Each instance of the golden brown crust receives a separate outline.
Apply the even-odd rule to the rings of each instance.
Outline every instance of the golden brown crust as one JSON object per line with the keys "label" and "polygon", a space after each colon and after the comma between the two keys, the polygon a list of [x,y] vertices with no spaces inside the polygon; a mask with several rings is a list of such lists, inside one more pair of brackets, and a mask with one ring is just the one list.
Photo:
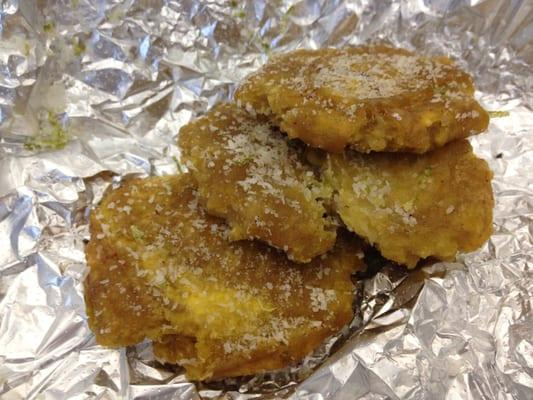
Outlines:
{"label": "golden brown crust", "polygon": [[456,67],[448,57],[422,57],[406,50],[382,46],[362,46],[341,49],[299,50],[277,56],[256,73],[249,76],[238,89],[235,96],[238,103],[248,110],[269,116],[272,121],[291,137],[300,139],[311,146],[322,148],[331,152],[340,152],[347,146],[360,152],[381,151],[423,153],[442,146],[451,141],[484,131],[487,127],[489,119],[488,114],[473,98],[474,88],[471,77]]}
{"label": "golden brown crust", "polygon": [[331,252],[305,265],[290,262],[283,253],[258,242],[245,241],[232,243],[228,241],[229,229],[220,218],[208,215],[198,204],[198,194],[189,176],[168,176],[130,181],[108,193],[91,215],[91,239],[86,249],[90,272],[85,282],[85,293],[90,326],[100,344],[119,346],[138,343],[146,337],[153,340],[156,354],[167,361],[184,365],[189,378],[196,380],[250,374],[279,368],[298,361],[352,319],[354,288],[350,275],[364,266],[356,254],[360,252],[360,242],[353,238],[342,236]]}
{"label": "golden brown crust", "polygon": [[322,198],[329,198],[330,194],[315,176],[312,168],[300,159],[300,155],[280,133],[272,129],[270,125],[255,118],[231,104],[221,104],[200,118],[182,128],[179,135],[179,142],[184,160],[197,181],[202,203],[210,213],[225,218],[232,229],[230,236],[232,240],[259,239],[285,251],[291,259],[300,262],[309,262],[313,257],[323,254],[333,246],[335,241],[335,227],[324,215],[326,211],[322,202]]}
{"label": "golden brown crust", "polygon": [[351,230],[378,247],[385,258],[414,267],[419,259],[432,256],[441,259],[451,259],[459,251],[467,252],[477,249],[488,239],[492,231],[492,220],[493,198],[491,186],[492,174],[486,162],[476,157],[468,141],[456,141],[425,155],[375,153],[367,155],[352,153],[329,155],[324,170],[327,179],[336,191],[335,200],[337,211],[344,222]]}

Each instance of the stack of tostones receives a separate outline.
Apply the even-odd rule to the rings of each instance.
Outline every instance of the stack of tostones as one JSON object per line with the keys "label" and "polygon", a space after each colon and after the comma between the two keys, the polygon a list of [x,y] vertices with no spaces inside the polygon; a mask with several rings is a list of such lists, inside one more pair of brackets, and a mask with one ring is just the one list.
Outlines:
{"label": "stack of tostones", "polygon": [[333,192],[333,208],[346,227],[378,248],[384,257],[413,268],[420,259],[431,257],[446,260],[453,258],[458,251],[473,251],[482,245],[491,234],[493,199],[491,184],[492,174],[486,162],[476,157],[465,137],[485,131],[489,120],[488,114],[473,97],[474,89],[471,77],[459,69],[448,57],[422,57],[406,50],[382,46],[362,47],[340,49],[300,50],[275,57],[261,69],[247,78],[236,92],[237,103],[249,112],[265,117],[291,138],[297,138],[309,146],[310,161],[321,169],[322,182]]}
{"label": "stack of tostones", "polygon": [[90,272],[85,283],[89,321],[99,344],[111,346],[132,345],[148,337],[154,341],[155,354],[164,360],[184,366],[190,379],[198,380],[252,374],[259,371],[274,370],[298,361],[314,349],[326,338],[334,334],[351,321],[353,314],[354,286],[350,278],[353,273],[362,269],[361,242],[356,238],[341,234],[331,251],[305,265],[292,262],[283,253],[260,242],[248,241],[230,242],[231,230],[223,219],[208,214],[200,205],[200,194],[189,175],[180,175],[133,180],[110,192],[91,215],[91,239],[86,250]]}
{"label": "stack of tostones", "polygon": [[364,269],[363,251],[367,243],[376,247],[385,258],[410,268],[427,258],[450,260],[459,252],[477,250],[491,235],[493,201],[490,170],[485,162],[475,156],[466,137],[486,130],[489,114],[474,100],[472,78],[446,57],[421,57],[405,50],[378,46],[341,49],[301,50],[278,56],[243,82],[236,94],[236,104],[221,104],[180,130],[179,143],[188,174],[132,180],[109,192],[91,215],[91,239],[85,250],[90,270],[84,285],[89,322],[99,344],[111,346],[133,345],[149,338],[159,359],[184,366],[189,379],[202,380],[254,374],[294,365],[353,320],[355,292],[353,274]]}

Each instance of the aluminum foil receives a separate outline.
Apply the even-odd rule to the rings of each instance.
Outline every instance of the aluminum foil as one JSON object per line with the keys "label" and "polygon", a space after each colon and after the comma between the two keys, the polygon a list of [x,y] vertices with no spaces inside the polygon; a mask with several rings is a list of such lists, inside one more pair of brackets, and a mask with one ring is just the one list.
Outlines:
{"label": "aluminum foil", "polygon": [[[301,1],[77,0],[5,0],[0,3],[0,395],[4,399],[197,399],[201,398],[388,399],[533,399],[532,226],[533,204],[533,4],[528,0]],[[107,349],[96,345],[86,321],[81,283],[87,271],[84,255],[88,213],[110,183],[130,175],[166,174],[178,171],[179,152],[175,145],[178,128],[217,102],[230,97],[238,80],[265,62],[270,53],[302,47],[313,48],[364,43],[381,40],[426,53],[444,53],[452,56],[476,78],[479,99],[487,109],[509,114],[492,120],[488,133],[472,139],[477,154],[486,159],[495,173],[493,184],[496,200],[493,236],[481,250],[460,257],[457,262],[432,264],[411,273],[387,266],[361,282],[361,309],[351,329],[331,352],[328,344],[301,368],[251,378],[199,385],[188,382],[180,370],[155,362],[148,342],[129,349]]]}

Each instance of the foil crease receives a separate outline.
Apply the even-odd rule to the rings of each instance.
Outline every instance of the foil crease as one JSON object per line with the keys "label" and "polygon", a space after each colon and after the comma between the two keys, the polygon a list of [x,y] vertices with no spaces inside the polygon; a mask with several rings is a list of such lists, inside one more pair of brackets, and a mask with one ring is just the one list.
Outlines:
{"label": "foil crease", "polygon": [[[5,0],[0,6],[0,397],[7,399],[149,399],[249,398],[342,399],[533,399],[532,228],[533,204],[533,78],[533,4],[527,0],[326,1],[318,0],[282,1],[108,0]],[[264,63],[271,53],[302,47],[341,46],[382,41],[426,53],[451,55],[475,77],[480,101],[489,110],[509,112],[508,116],[493,119],[488,132],[472,139],[476,153],[488,161],[494,172],[495,212],[493,236],[480,251],[458,257],[457,262],[432,264],[411,273],[389,266],[361,282],[360,313],[341,341],[330,342],[300,367],[247,379],[197,385],[187,381],[180,370],[156,363],[148,343],[125,349],[108,349],[97,346],[86,322],[82,283],[87,271],[84,255],[89,209],[99,201],[106,187],[126,176],[177,173],[179,152],[175,144],[179,128],[217,102],[231,97],[237,81]],[[26,143],[58,131],[70,138],[64,148],[57,150],[30,150]]]}

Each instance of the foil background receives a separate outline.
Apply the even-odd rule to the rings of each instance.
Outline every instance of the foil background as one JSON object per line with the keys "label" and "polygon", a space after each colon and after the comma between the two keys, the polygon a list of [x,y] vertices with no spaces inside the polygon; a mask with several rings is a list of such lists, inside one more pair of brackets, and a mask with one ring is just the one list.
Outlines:
{"label": "foil background", "polygon": [[[533,234],[533,3],[529,0],[305,1],[283,1],[61,0],[5,0],[0,3],[0,393],[1,399],[179,399],[220,398],[229,399],[290,397],[300,399],[533,399]],[[275,375],[198,387],[186,381],[180,371],[154,363],[148,344],[120,350],[97,347],[86,323],[81,283],[86,272],[82,242],[88,238],[87,214],[111,182],[131,174],[163,174],[176,172],[179,152],[174,143],[179,128],[199,113],[232,94],[236,82],[266,61],[269,53],[303,47],[339,46],[381,40],[426,53],[444,53],[458,58],[461,65],[475,76],[480,100],[488,110],[509,111],[509,116],[493,119],[488,132],[471,140],[478,155],[486,159],[495,173],[493,184],[496,200],[493,237],[480,251],[462,256],[456,263],[440,263],[409,274],[388,267],[362,283],[363,304],[356,324],[360,333],[352,337],[306,380],[295,382],[313,363]],[[49,116],[71,136],[65,148],[55,151],[29,151],[23,145],[31,138],[51,131]]]}

